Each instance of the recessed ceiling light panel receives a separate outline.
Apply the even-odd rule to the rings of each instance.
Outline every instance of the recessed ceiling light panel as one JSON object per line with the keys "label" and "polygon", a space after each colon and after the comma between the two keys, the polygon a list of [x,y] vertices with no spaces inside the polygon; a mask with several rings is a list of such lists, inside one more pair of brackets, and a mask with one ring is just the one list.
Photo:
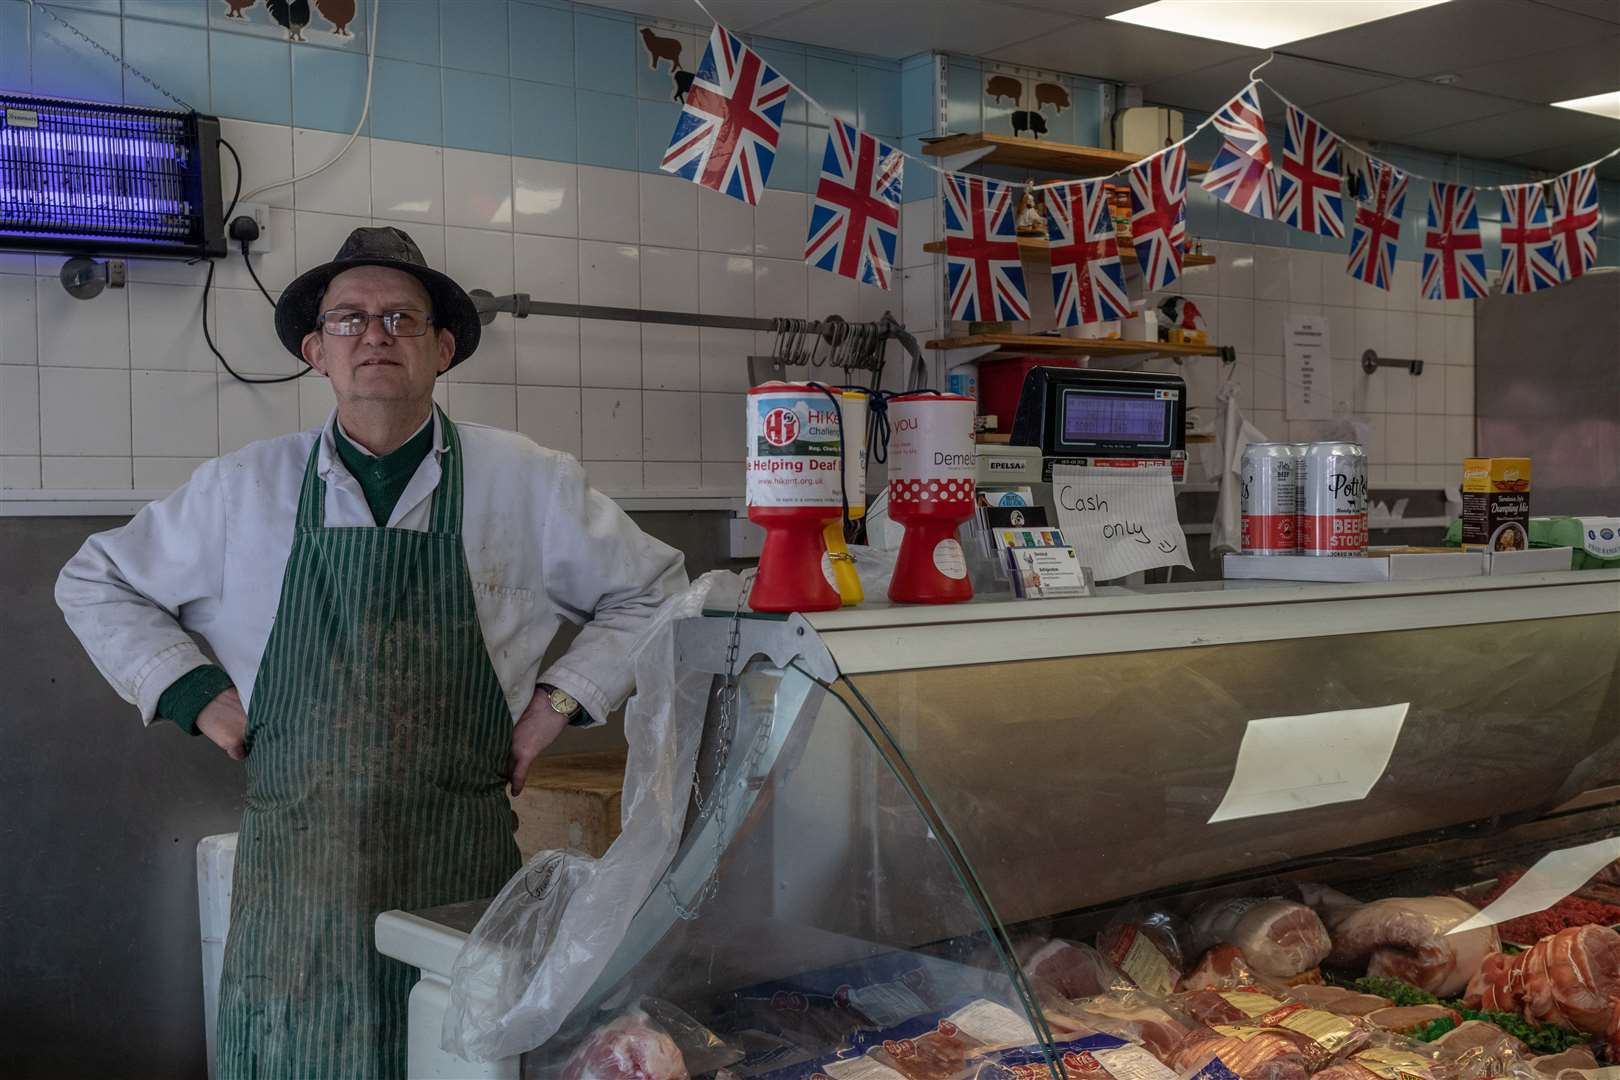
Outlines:
{"label": "recessed ceiling light panel", "polygon": [[1111,19],[1157,29],[1257,48],[1269,48],[1342,29],[1416,11],[1448,0],[1219,0],[1160,0],[1107,16]]}
{"label": "recessed ceiling light panel", "polygon": [[1580,111],[1607,118],[1620,119],[1620,90],[1586,97],[1551,103],[1552,106]]}

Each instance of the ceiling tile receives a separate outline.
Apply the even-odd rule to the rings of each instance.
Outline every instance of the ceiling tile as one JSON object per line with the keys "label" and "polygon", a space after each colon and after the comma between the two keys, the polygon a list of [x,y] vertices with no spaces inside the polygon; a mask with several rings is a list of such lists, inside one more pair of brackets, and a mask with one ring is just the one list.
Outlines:
{"label": "ceiling tile", "polygon": [[1405,140],[1418,147],[1443,153],[1453,153],[1488,159],[1497,159],[1542,149],[1608,138],[1611,147],[1620,145],[1620,122],[1543,105],[1408,135]]}
{"label": "ceiling tile", "polygon": [[1579,40],[1592,31],[1591,18],[1522,0],[1455,0],[1417,11],[1285,45],[1289,53],[1407,77],[1418,78],[1520,56],[1542,42],[1553,48],[1563,42]]}
{"label": "ceiling tile", "polygon": [[[1318,102],[1363,92],[1396,82],[1392,78],[1354,71],[1299,58],[1277,56],[1261,73],[1262,78],[1297,105],[1306,108]],[[1236,91],[1247,83],[1250,70],[1265,56],[1262,52],[1249,57],[1155,80],[1144,86],[1144,96],[1148,101],[1211,112],[1226,102]],[[1263,108],[1269,112],[1276,107],[1274,98],[1263,97]]]}
{"label": "ceiling tile", "polygon": [[[1073,21],[1073,17],[1026,8],[1012,8],[992,0],[882,0],[826,0],[811,7],[755,21],[751,29],[769,36],[827,47],[849,49],[897,59],[930,49],[981,55],[997,47],[1036,36]],[[1059,70],[1075,70],[1070,65]]]}
{"label": "ceiling tile", "polygon": [[1146,83],[1256,54],[1254,49],[1103,20],[1084,19],[1058,29],[1028,35],[1015,44],[987,51],[990,58],[1014,63],[1129,83]]}
{"label": "ceiling tile", "polygon": [[1315,117],[1341,135],[1360,139],[1395,140],[1415,132],[1514,111],[1522,107],[1520,103],[1426,83],[1402,82],[1359,94],[1315,105],[1309,110]]}
{"label": "ceiling tile", "polygon": [[1620,88],[1620,35],[1603,34],[1595,38],[1589,33],[1577,43],[1512,59],[1463,68],[1458,71],[1461,87],[1529,102],[1544,103],[1583,97]]}
{"label": "ceiling tile", "polygon": [[1537,3],[1584,15],[1593,18],[1620,24],[1620,0],[1535,0]]}
{"label": "ceiling tile", "polygon": [[[1507,158],[1510,162],[1550,172],[1559,172],[1593,161],[1616,147],[1613,140],[1584,142],[1556,148],[1548,148]],[[1598,167],[1599,175],[1608,178],[1620,176],[1620,157],[1610,159]]]}

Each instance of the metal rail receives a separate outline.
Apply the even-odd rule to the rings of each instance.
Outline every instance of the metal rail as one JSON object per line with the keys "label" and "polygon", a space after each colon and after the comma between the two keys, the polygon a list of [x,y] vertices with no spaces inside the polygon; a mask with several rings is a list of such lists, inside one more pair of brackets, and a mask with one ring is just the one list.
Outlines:
{"label": "metal rail", "polygon": [[1368,349],[1363,352],[1361,359],[1361,366],[1368,375],[1375,373],[1380,367],[1395,367],[1406,368],[1412,376],[1420,376],[1424,368],[1424,361],[1420,359],[1398,359],[1378,356],[1375,350]]}

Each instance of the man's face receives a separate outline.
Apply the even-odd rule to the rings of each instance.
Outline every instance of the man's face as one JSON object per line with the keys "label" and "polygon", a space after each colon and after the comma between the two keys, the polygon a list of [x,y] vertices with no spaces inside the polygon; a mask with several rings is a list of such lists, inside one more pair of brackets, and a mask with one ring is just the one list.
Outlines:
{"label": "man's face", "polygon": [[[361,335],[346,337],[328,333],[320,326],[302,340],[302,353],[307,362],[330,379],[338,402],[361,401],[412,403],[430,399],[435,378],[448,368],[455,349],[454,335],[432,323],[421,336],[390,335],[380,319],[369,319]],[[386,267],[360,267],[344,271],[331,280],[319,307],[322,314],[339,310],[377,315],[392,311],[409,311],[421,318],[432,318],[431,305],[427,291],[413,275]]]}

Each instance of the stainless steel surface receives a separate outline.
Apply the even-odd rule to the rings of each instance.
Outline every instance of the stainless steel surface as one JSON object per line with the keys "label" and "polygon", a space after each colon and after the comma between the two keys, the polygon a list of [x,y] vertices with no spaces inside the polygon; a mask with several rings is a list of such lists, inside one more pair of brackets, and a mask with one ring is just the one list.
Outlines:
{"label": "stainless steel surface", "polygon": [[1379,356],[1375,350],[1368,349],[1363,352],[1361,359],[1361,366],[1368,375],[1375,374],[1380,367],[1402,368],[1408,371],[1411,376],[1421,376],[1424,370],[1424,361],[1420,359],[1399,359]]}
{"label": "stainless steel surface", "polygon": [[1475,344],[1475,407],[1479,456],[1526,456],[1532,458],[1531,514],[1620,514],[1620,271],[1599,270],[1551,290],[1520,296],[1490,296],[1476,303]]}

